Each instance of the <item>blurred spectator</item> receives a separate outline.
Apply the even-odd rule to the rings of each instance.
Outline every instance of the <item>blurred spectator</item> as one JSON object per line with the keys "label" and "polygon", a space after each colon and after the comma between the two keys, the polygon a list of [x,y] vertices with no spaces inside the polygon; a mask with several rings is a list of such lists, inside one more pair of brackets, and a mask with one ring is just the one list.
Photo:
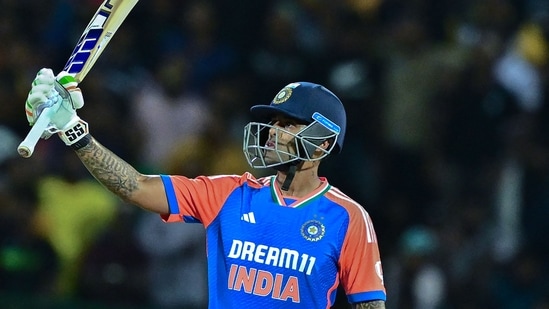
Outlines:
{"label": "blurred spectator", "polygon": [[549,291],[548,268],[542,262],[545,258],[528,249],[525,249],[515,256],[510,262],[503,265],[494,272],[491,277],[491,290],[495,308],[510,309],[529,308],[536,309],[547,308],[547,291]]}
{"label": "blurred spectator", "polygon": [[119,203],[115,197],[87,175],[85,170],[72,153],[68,152],[58,158],[60,169],[58,174],[48,174],[39,179],[37,185],[37,225],[42,231],[57,254],[59,261],[59,271],[55,280],[52,284],[57,295],[61,297],[71,297],[75,295],[83,261],[90,248],[102,233],[109,227],[116,215]]}
{"label": "blurred spectator", "polygon": [[[211,117],[210,105],[205,98],[207,90],[213,80],[235,68],[237,60],[233,48],[220,37],[216,6],[212,2],[196,1],[188,2],[181,6],[165,1],[152,4],[160,19],[165,19],[173,23],[168,23],[159,37],[156,32],[149,39],[157,43],[161,51],[155,59],[157,63],[151,64],[150,70],[152,74],[145,76],[132,96],[132,116],[144,138],[144,143],[140,149],[142,162],[145,168],[155,170],[159,169],[178,145],[204,130]],[[162,136],[161,140],[155,136]]]}
{"label": "blurred spectator", "polygon": [[193,309],[206,308],[208,299],[205,231],[202,225],[189,223],[173,224],[167,224],[161,220],[159,216],[155,214],[146,213],[140,216],[135,232],[135,236],[140,250],[147,256],[147,265],[145,269],[147,276],[147,287],[148,301],[154,308],[163,309]]}
{"label": "blurred spectator", "polygon": [[176,146],[206,129],[206,125],[210,120],[210,107],[203,95],[194,91],[188,84],[189,72],[189,64],[186,59],[179,54],[166,55],[155,71],[152,76],[144,78],[139,90],[133,95],[131,104],[132,116],[135,122],[134,127],[142,134],[143,140],[138,156],[146,170],[158,170],[167,159],[170,154]]}
{"label": "blurred spectator", "polygon": [[[25,295],[30,293],[44,297],[50,297],[54,292],[52,284],[59,270],[59,263],[56,253],[37,223],[37,206],[38,200],[36,182],[40,171],[30,162],[26,162],[13,158],[3,158],[0,162],[0,173],[2,177],[0,181],[0,295],[7,292],[19,295]],[[15,152],[16,146],[10,143],[6,135],[2,134],[2,142],[6,142],[5,146],[11,146],[11,151]]]}
{"label": "blurred spectator", "polygon": [[148,293],[149,288],[146,271],[147,259],[132,235],[138,223],[139,215],[133,208],[123,204],[122,211],[117,214],[116,221],[101,233],[91,245],[83,259],[78,284],[77,299],[82,299],[90,303],[101,304],[106,307],[109,303],[114,308],[137,308],[150,309]]}
{"label": "blurred spectator", "polygon": [[[548,233],[540,217],[549,214],[549,200],[545,193],[548,188],[546,173],[549,169],[549,144],[546,135],[546,120],[548,105],[548,79],[547,71],[549,60],[549,23],[546,15],[545,19],[527,21],[519,27],[508,48],[494,67],[495,78],[510,95],[517,111],[507,122],[503,130],[505,146],[505,162],[501,168],[502,182],[507,177],[513,177],[506,182],[510,184],[503,193],[513,190],[515,196],[506,195],[507,199],[502,199],[498,207],[500,229],[501,235],[495,251],[497,261],[504,262],[513,258],[513,254],[522,246],[535,247],[545,254],[549,254],[549,250],[540,248],[549,248]],[[509,202],[513,196],[513,203]]]}
{"label": "blurred spectator", "polygon": [[[0,141],[3,141],[0,145],[0,164],[3,165],[11,158],[15,158],[17,154],[16,150],[18,145],[18,136],[8,127],[0,125]],[[1,183],[4,179],[0,179]]]}
{"label": "blurred spectator", "polygon": [[299,7],[288,1],[275,1],[269,8],[266,17],[259,26],[262,30],[257,42],[249,56],[248,63],[252,75],[258,88],[252,90],[258,95],[268,93],[276,93],[276,89],[290,81],[296,81],[304,78],[308,68],[308,60],[300,49],[298,39],[299,29],[297,11]]}
{"label": "blurred spectator", "polygon": [[248,122],[246,117],[238,111],[246,108],[249,99],[246,93],[247,85],[236,76],[218,78],[210,84],[205,98],[208,102],[209,108],[209,120],[201,124],[200,132],[186,139],[182,139],[173,145],[168,157],[163,164],[163,170],[167,173],[191,176],[226,174],[240,174],[248,171],[257,174],[258,172],[251,169],[247,163],[243,153],[240,138],[243,133],[244,124]]}
{"label": "blurred spectator", "polygon": [[440,264],[439,257],[437,253],[440,247],[436,233],[426,226],[413,226],[406,230],[402,235],[399,241],[398,252],[386,259],[386,270],[384,276],[387,287],[392,296],[390,302],[387,303],[388,308],[435,309],[440,308],[444,308],[446,300],[447,279]]}
{"label": "blurred spectator", "polygon": [[218,7],[215,1],[187,1],[179,3],[171,0],[163,0],[148,4],[152,8],[144,11],[144,18],[149,19],[161,27],[152,27],[147,23],[141,23],[138,27],[143,35],[139,41],[150,42],[150,46],[145,45],[141,47],[147,52],[143,55],[147,69],[154,71],[158,64],[163,62],[168,55],[177,55],[186,65],[185,84],[182,88],[201,94],[206,90],[210,81],[221,74],[233,71],[238,69],[237,65],[238,59],[235,49],[227,39],[220,36],[221,29]]}

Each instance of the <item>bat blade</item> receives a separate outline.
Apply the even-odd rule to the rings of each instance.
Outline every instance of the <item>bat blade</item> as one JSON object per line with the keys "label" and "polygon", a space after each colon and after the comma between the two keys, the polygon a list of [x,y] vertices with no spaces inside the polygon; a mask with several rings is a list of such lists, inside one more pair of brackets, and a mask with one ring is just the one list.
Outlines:
{"label": "bat blade", "polygon": [[[82,81],[93,66],[113,36],[135,5],[137,4],[138,0],[105,0],[98,9],[83,32],[65,66],[63,70],[74,76],[78,83]],[[19,145],[17,150],[21,157],[28,158],[32,156],[34,149],[42,134],[50,125],[52,114],[52,108],[46,108],[40,115],[35,123],[23,141]]]}
{"label": "bat blade", "polygon": [[139,0],[105,0],[98,9],[83,32],[79,40],[67,62],[63,70],[74,76],[79,83],[83,80],[95,63],[108,44],[115,33],[138,1]]}

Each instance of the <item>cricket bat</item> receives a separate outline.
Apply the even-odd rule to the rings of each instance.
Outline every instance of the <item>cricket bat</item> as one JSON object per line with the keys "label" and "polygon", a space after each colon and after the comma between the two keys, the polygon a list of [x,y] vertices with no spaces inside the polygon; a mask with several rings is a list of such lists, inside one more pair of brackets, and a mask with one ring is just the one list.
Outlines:
{"label": "cricket bat", "polygon": [[[63,70],[74,76],[78,83],[82,81],[88,73],[104,50],[110,40],[136,4],[139,0],[104,0],[83,32],[65,66]],[[59,107],[60,103],[49,107],[48,103],[25,138],[18,147],[18,152],[21,157],[28,158],[33,154],[36,145],[43,133],[49,127],[51,117]]]}

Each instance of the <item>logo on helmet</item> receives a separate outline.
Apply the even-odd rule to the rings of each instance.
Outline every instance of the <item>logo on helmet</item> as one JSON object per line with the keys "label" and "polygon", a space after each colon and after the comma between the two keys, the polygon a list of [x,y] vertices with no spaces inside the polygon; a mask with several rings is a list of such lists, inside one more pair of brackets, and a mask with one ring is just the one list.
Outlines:
{"label": "logo on helmet", "polygon": [[292,94],[292,89],[287,87],[286,87],[279,91],[278,94],[274,97],[273,102],[273,104],[280,104],[287,101],[291,96]]}
{"label": "logo on helmet", "polygon": [[293,90],[294,89],[301,85],[298,83],[291,83],[286,86],[281,90],[276,95],[273,100],[273,104],[280,104],[285,102],[291,97]]}

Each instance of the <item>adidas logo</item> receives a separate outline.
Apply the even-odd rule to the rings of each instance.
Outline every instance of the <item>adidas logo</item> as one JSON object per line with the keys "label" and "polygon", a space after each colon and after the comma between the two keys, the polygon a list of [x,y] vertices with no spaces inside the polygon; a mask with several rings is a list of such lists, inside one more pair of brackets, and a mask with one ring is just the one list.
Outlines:
{"label": "adidas logo", "polygon": [[247,222],[255,224],[256,223],[254,214],[253,212],[249,212],[249,213],[244,214],[241,216],[241,220]]}

